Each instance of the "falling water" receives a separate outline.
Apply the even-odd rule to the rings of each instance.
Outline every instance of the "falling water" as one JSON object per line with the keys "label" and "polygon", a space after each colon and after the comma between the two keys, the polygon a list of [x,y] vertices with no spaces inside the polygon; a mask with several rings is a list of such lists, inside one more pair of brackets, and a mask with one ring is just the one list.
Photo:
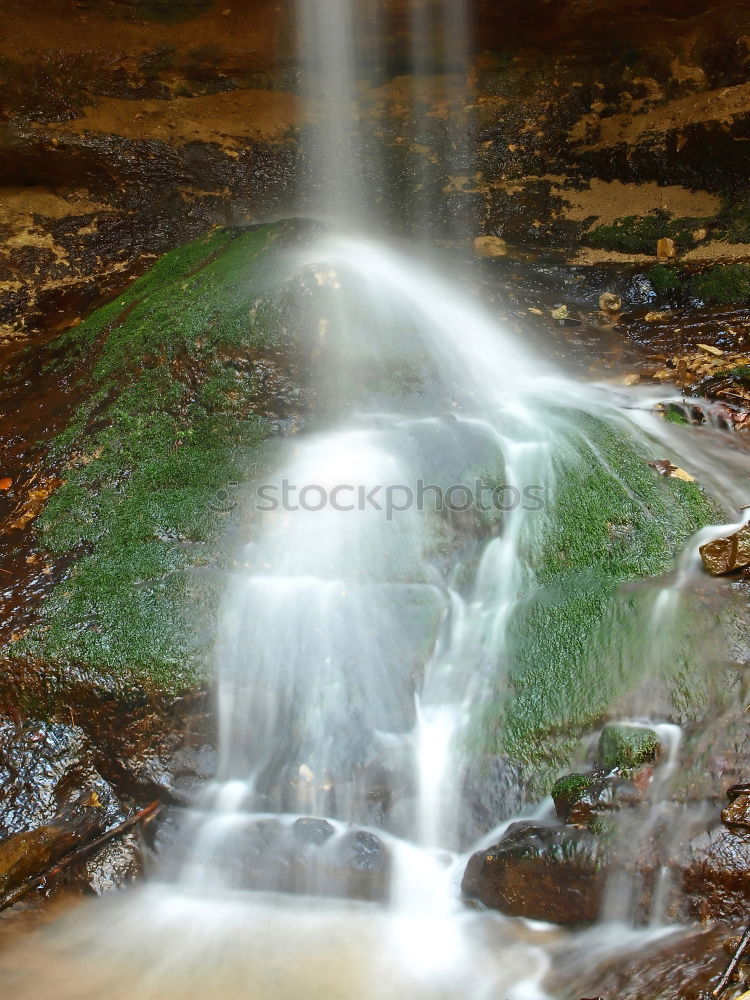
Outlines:
{"label": "falling water", "polygon": [[[308,325],[323,361],[310,373],[331,409],[318,428],[289,439],[276,474],[247,497],[248,539],[226,597],[216,645],[220,739],[218,772],[194,803],[160,879],[123,899],[98,905],[47,945],[51,957],[33,982],[16,969],[14,996],[41,998],[52,982],[57,997],[232,997],[385,1000],[394,997],[542,1000],[550,995],[544,983],[557,932],[462,907],[458,886],[466,848],[457,821],[476,708],[504,693],[511,657],[509,633],[521,602],[539,585],[534,574],[562,473],[589,461],[582,421],[589,413],[621,430],[645,453],[657,438],[682,462],[688,446],[647,412],[634,392],[618,398],[607,386],[583,386],[562,375],[493,319],[445,274],[407,252],[356,233],[373,209],[358,170],[363,130],[357,109],[356,27],[362,14],[377,20],[377,5],[349,0],[298,0],[303,56],[316,124],[308,155],[319,183],[302,200],[345,232],[326,229],[317,243],[290,256],[283,279],[309,302]],[[468,11],[464,0],[413,1],[410,6],[413,67],[426,73],[432,50],[448,77],[445,101],[465,105],[469,62]],[[378,904],[352,901],[330,870],[331,860],[355,837],[364,851],[380,842],[387,857],[388,884]],[[481,530],[464,509],[438,510],[434,497],[451,489],[464,498],[485,474],[498,477],[524,501]],[[297,845],[294,856],[247,875],[269,839]],[[736,500],[712,462],[709,442],[690,446],[713,470],[716,495]],[[470,169],[466,135],[452,140],[450,170]],[[645,933],[619,928],[618,949],[635,948]],[[675,757],[668,754],[654,789],[668,784]],[[549,816],[549,802],[532,803],[529,815]],[[404,502],[427,486],[426,503]],[[664,741],[677,752],[678,734],[670,730]],[[670,592],[678,595],[690,574],[686,571]],[[590,936],[580,946],[576,954],[592,953]],[[295,502],[278,502],[292,488]]]}

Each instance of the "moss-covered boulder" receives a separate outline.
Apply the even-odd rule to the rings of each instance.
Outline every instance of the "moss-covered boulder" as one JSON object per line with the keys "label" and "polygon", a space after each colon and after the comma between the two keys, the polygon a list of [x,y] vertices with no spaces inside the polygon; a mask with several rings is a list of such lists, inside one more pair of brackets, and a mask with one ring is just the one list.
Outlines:
{"label": "moss-covered boulder", "polygon": [[600,737],[597,754],[599,766],[607,773],[616,769],[622,772],[630,771],[654,761],[659,751],[660,745],[658,734],[649,728],[613,724],[605,727]]}
{"label": "moss-covered boulder", "polygon": [[14,634],[2,651],[5,687],[21,686],[5,698],[37,711],[41,699],[54,703],[58,690],[81,680],[113,692],[178,692],[195,686],[203,676],[217,596],[222,590],[229,556],[221,546],[237,502],[235,485],[251,481],[264,466],[268,441],[282,419],[301,406],[293,366],[284,350],[291,338],[290,299],[278,281],[278,257],[310,231],[305,223],[287,222],[267,226],[218,230],[167,255],[119,297],[58,338],[37,361],[47,381],[76,382],[75,402],[63,427],[40,444],[34,461],[47,486],[44,509],[16,522],[15,540],[28,548],[27,560],[48,565],[51,574],[31,627]]}
{"label": "moss-covered boulder", "polygon": [[690,634],[695,622],[684,607],[668,625],[672,643],[663,649],[650,630],[654,596],[650,585],[623,586],[665,574],[691,535],[722,516],[697,484],[659,475],[648,463],[654,458],[648,442],[595,416],[583,413],[570,415],[566,442],[555,457],[555,483],[542,514],[535,544],[527,555],[532,568],[530,583],[511,620],[504,666],[505,687],[485,703],[483,713],[493,750],[523,768],[537,793],[548,793],[561,769],[569,764],[583,733],[594,729],[620,696],[637,685],[647,668],[684,700],[686,690],[700,698],[702,669],[700,643]]}

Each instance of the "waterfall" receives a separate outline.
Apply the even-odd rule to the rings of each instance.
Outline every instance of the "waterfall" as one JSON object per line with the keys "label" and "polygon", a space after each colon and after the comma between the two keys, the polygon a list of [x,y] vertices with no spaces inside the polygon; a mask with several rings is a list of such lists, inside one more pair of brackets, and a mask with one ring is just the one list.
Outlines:
{"label": "waterfall", "polygon": [[[554,507],[567,477],[607,474],[628,490],[623,473],[588,438],[592,422],[625,436],[639,455],[666,441],[676,462],[691,448],[712,470],[717,493],[734,497],[711,455],[711,442],[687,444],[660,423],[637,393],[575,382],[490,315],[467,288],[428,253],[370,237],[379,215],[367,183],[359,91],[383,78],[384,38],[360,61],[362,25],[385,25],[385,11],[375,0],[298,0],[301,57],[311,116],[300,210],[323,221],[312,244],[289,253],[280,282],[307,304],[305,330],[316,346],[308,376],[327,406],[315,425],[283,441],[276,471],[247,494],[244,522],[247,535],[223,603],[215,652],[220,737],[217,773],[195,800],[159,878],[118,908],[110,902],[84,915],[63,944],[77,964],[70,992],[55,982],[60,997],[199,997],[331,1000],[385,1000],[402,995],[425,1000],[548,1000],[550,955],[568,950],[585,962],[592,939],[623,952],[662,932],[664,881],[650,930],[620,927],[612,937],[560,939],[556,930],[466,908],[458,897],[468,843],[460,827],[465,780],[482,714],[503,703],[513,682],[519,630],[530,603],[555,604],[539,566],[554,548]],[[418,77],[408,98],[417,117],[424,78],[439,78],[437,99],[454,110],[445,125],[447,171],[471,179],[474,173],[466,127],[471,51],[468,0],[409,0],[404,17],[412,35],[405,52]],[[628,653],[612,642],[605,668],[624,673]],[[530,794],[526,815],[550,818],[551,804]],[[661,794],[676,764],[671,756],[656,788]],[[361,866],[342,875],[340,857],[356,857]],[[650,627],[664,633],[666,617],[656,613]],[[410,141],[428,143],[424,122]],[[459,243],[467,237],[458,223],[450,234]],[[679,734],[665,730],[676,755]],[[15,988],[18,998],[43,995]],[[622,916],[615,898],[608,915]]]}

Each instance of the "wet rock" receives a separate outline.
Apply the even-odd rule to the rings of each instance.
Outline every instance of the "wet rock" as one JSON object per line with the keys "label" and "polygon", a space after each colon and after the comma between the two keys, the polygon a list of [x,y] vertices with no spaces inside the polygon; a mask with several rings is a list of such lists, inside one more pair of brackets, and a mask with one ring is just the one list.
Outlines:
{"label": "wet rock", "polygon": [[711,575],[720,576],[728,574],[744,568],[750,565],[750,523],[730,536],[717,539],[704,545],[700,549],[700,553],[704,566]]}
{"label": "wet rock", "polygon": [[636,782],[624,778],[616,773],[590,772],[582,774],[569,774],[557,780],[551,792],[558,818],[564,822],[576,826],[587,826],[599,815],[627,806],[634,806],[642,802],[642,794]]}
{"label": "wet rock", "polygon": [[222,870],[232,873],[232,882],[254,890],[384,901],[389,893],[391,858],[384,842],[377,835],[365,830],[350,830],[342,831],[323,819],[305,817],[291,824],[276,820],[253,821],[228,844],[221,848],[216,861]]}
{"label": "wet rock", "polygon": [[683,859],[682,884],[690,916],[703,920],[725,920],[731,923],[747,922],[747,901],[750,896],[750,831],[743,829],[717,829],[701,834],[689,842]]}
{"label": "wet rock", "polygon": [[599,298],[599,308],[602,312],[609,313],[619,313],[622,309],[622,298],[617,294],[610,292],[604,292]]}
{"label": "wet rock", "polygon": [[43,873],[80,845],[90,841],[104,829],[104,817],[95,794],[91,794],[78,801],[48,824],[29,831],[18,833],[0,842],[0,895],[7,895],[31,878]]}
{"label": "wet rock", "polygon": [[750,830],[750,789],[746,786],[738,786],[738,788],[749,789],[739,794],[732,794],[732,790],[730,790],[730,804],[722,813],[722,822],[727,826],[731,828],[736,827]]}
{"label": "wet rock", "polygon": [[335,828],[327,820],[312,818],[299,818],[294,825],[294,836],[303,843],[318,845],[325,843],[335,832]]}
{"label": "wet rock", "polygon": [[23,725],[0,721],[0,836],[13,834],[50,824],[83,796],[95,794],[99,803],[98,814],[106,825],[122,819],[120,803],[110,783],[103,778],[96,766],[94,748],[80,727],[55,723],[30,721]]}
{"label": "wet rock", "polygon": [[562,924],[583,924],[595,921],[599,914],[606,881],[606,853],[601,841],[589,831],[566,827],[559,828],[525,823],[511,825],[505,836],[497,845],[473,855],[468,864],[462,883],[463,894],[479,900],[487,906],[507,914]]}
{"label": "wet rock", "polygon": [[657,732],[643,727],[612,724],[605,726],[600,737],[597,752],[597,760],[599,767],[607,774],[616,769],[622,772],[639,768],[655,759],[660,747]]}
{"label": "wet rock", "polygon": [[118,891],[135,882],[141,877],[143,870],[143,858],[138,836],[135,832],[130,832],[107,844],[86,861],[82,868],[81,874],[89,891],[99,896]]}

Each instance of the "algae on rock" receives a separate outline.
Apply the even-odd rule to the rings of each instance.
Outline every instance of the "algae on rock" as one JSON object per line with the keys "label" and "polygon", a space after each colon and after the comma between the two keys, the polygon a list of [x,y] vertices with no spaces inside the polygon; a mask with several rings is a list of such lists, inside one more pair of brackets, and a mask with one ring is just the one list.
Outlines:
{"label": "algae on rock", "polygon": [[49,362],[65,378],[73,365],[86,367],[86,390],[66,429],[48,442],[47,459],[62,481],[34,526],[36,547],[69,561],[70,569],[42,604],[38,623],[25,637],[6,648],[1,655],[63,672],[74,669],[128,687],[172,693],[193,686],[203,674],[215,605],[223,586],[220,538],[227,519],[218,498],[234,483],[251,481],[263,467],[272,430],[259,356],[277,360],[290,339],[290,298],[274,277],[280,252],[302,234],[303,224],[289,222],[251,228],[218,230],[163,257],[123,294],[55,341]]}

